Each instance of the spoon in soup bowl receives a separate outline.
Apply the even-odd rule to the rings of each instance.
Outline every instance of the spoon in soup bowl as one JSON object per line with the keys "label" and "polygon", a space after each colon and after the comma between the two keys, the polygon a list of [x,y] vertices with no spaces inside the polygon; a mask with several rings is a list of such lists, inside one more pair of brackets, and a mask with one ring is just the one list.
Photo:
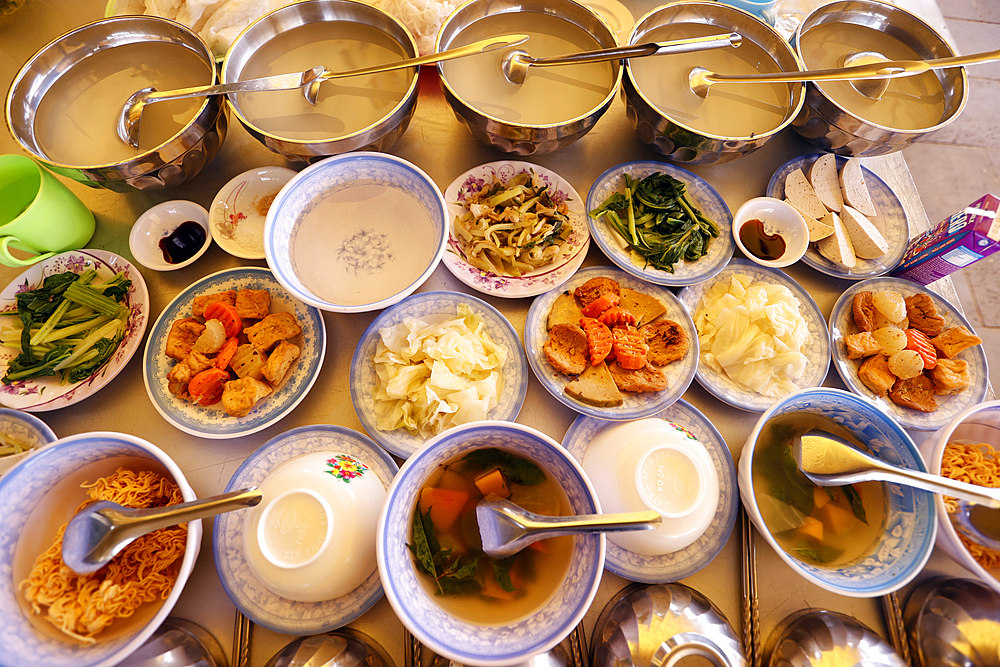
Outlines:
{"label": "spoon in soup bowl", "polygon": [[959,499],[959,511],[952,515],[958,529],[975,542],[1000,550],[1000,506],[1000,489],[992,489],[893,465],[869,455],[840,437],[821,431],[814,430],[797,437],[792,444],[793,455],[800,471],[813,483],[819,486],[840,486],[869,481],[893,482]]}
{"label": "spoon in soup bowl", "polygon": [[655,529],[662,521],[661,514],[652,510],[612,514],[564,516],[547,516],[534,513],[498,496],[489,496],[477,503],[476,512],[484,553],[495,558],[504,558],[514,555],[534,542],[559,535],[630,531]]}

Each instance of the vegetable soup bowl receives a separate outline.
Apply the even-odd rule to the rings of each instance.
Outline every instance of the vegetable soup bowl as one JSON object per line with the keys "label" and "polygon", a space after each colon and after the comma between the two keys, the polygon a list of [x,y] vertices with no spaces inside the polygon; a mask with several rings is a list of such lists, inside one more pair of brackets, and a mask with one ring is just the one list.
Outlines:
{"label": "vegetable soup bowl", "polygon": [[574,535],[568,571],[556,589],[541,606],[512,621],[493,624],[467,621],[446,610],[424,584],[425,575],[418,571],[407,543],[414,543],[413,523],[422,488],[441,465],[474,449],[495,447],[535,462],[564,489],[573,514],[599,513],[601,509],[595,490],[579,463],[558,442],[531,428],[510,422],[482,421],[463,425],[444,432],[408,458],[389,489],[379,522],[377,545],[378,568],[388,600],[405,627],[426,646],[437,654],[459,663],[495,667],[523,662],[532,656],[549,650],[565,638],[582,619],[596,595],[604,564],[606,540],[604,535]]}
{"label": "vegetable soup bowl", "polygon": [[147,640],[169,614],[182,593],[199,553],[202,531],[201,520],[189,522],[184,552],[176,582],[166,598],[143,604],[131,617],[116,619],[96,637],[96,643],[86,644],[68,638],[42,617],[33,614],[19,587],[20,582],[26,579],[37,557],[51,546],[60,526],[66,523],[88,497],[80,485],[111,474],[121,467],[136,471],[149,470],[165,475],[179,486],[184,501],[196,500],[196,496],[177,464],[159,448],[135,436],[120,433],[94,432],[81,434],[59,440],[38,450],[0,479],[0,500],[4,508],[4,520],[0,524],[0,615],[5,620],[0,626],[0,664],[4,667],[22,667],[30,664],[51,667],[110,667],[118,664]]}
{"label": "vegetable soup bowl", "polygon": [[[911,438],[889,415],[863,398],[839,389],[818,387],[803,390],[778,401],[761,416],[743,447],[737,468],[741,500],[756,528],[776,552],[796,573],[819,587],[849,597],[877,597],[902,588],[920,572],[930,556],[935,540],[937,525],[933,494],[901,485],[869,482],[865,484],[880,484],[885,498],[880,504],[869,486],[853,493],[865,510],[855,509],[852,501],[853,518],[848,511],[847,539],[857,547],[858,556],[823,554],[830,543],[807,536],[799,543],[780,543],[769,524],[778,532],[789,526],[788,533],[808,532],[811,521],[830,531],[827,521],[835,513],[821,511],[821,501],[830,495],[812,490],[806,509],[800,494],[793,500],[795,490],[812,486],[795,467],[790,452],[781,465],[765,464],[769,443],[781,443],[812,428],[835,430],[864,444],[873,455],[889,463],[925,472],[926,468]],[[764,479],[782,480],[784,502],[777,499],[763,488]],[[786,429],[784,437],[776,434],[773,428]],[[864,529],[864,522],[870,522],[871,530]],[[814,513],[824,520],[816,522]],[[803,559],[791,554],[797,551]],[[753,466],[760,466],[754,475]]]}

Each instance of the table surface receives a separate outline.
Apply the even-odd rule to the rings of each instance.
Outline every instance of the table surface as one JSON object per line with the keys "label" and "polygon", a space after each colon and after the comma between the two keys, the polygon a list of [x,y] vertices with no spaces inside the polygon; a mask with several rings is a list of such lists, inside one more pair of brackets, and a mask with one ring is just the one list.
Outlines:
{"label": "table surface", "polygon": [[[98,395],[73,406],[38,415],[60,436],[101,430],[130,432],[165,448],[181,467],[199,497],[220,493],[245,457],[273,437],[297,426],[332,423],[364,432],[350,401],[349,366],[355,344],[377,313],[345,314],[324,313],[328,334],[325,365],[312,391],[293,412],[267,430],[232,440],[205,440],[177,431],[156,412],[144,391],[140,353]],[[237,174],[254,167],[287,164],[250,137],[233,116],[229,134],[218,156],[192,182],[171,190],[149,193],[119,194],[74,183],[69,186],[97,216],[97,232],[88,246],[112,251],[134,261],[127,245],[132,222],[151,205],[170,199],[189,199],[208,207],[220,187]],[[411,127],[390,152],[420,165],[443,190],[456,176],[477,165],[507,157],[478,143],[458,122],[439,91],[435,76],[424,77]],[[22,64],[43,44],[72,28],[103,16],[103,0],[29,0],[23,9],[0,20],[0,89],[5,91]],[[598,175],[615,164],[636,159],[656,159],[660,156],[640,142],[625,117],[623,103],[618,99],[587,137],[554,154],[527,158],[566,177],[582,195]],[[795,575],[762,540],[757,540],[757,548],[762,641],[784,616],[803,607],[819,607],[850,613],[880,632],[885,631],[876,602],[846,598],[825,592]],[[764,194],[770,175],[791,156],[815,151],[788,130],[756,152],[730,164],[691,169],[714,185],[733,211],[747,199]],[[211,520],[207,520],[200,559],[173,614],[205,626],[229,651],[235,610],[216,576],[211,545]],[[682,582],[704,593],[719,606],[737,630],[740,625],[740,537],[738,524],[725,548],[709,566]],[[264,261],[237,260],[214,244],[202,258],[185,269],[162,273],[141,269],[150,291],[152,321],[181,289],[210,273],[241,265],[267,266]],[[700,409],[718,427],[736,459],[758,415],[725,406],[694,382],[683,398]],[[532,376],[525,402],[517,421],[560,440],[577,414],[553,399]],[[911,236],[928,228],[928,220],[902,156],[897,154],[865,161],[897,194],[907,212]],[[402,627],[384,598],[352,626],[377,638],[402,667],[404,646]],[[849,285],[797,264],[787,272],[813,295],[827,317],[837,297]],[[293,638],[256,627],[250,664],[259,666]],[[506,315],[521,335],[530,299],[484,298]],[[586,622],[589,630],[606,600],[628,582],[605,572],[598,598]],[[420,290],[470,291],[443,267],[439,267]],[[937,550],[920,579],[936,574],[969,576]],[[6,131],[0,134],[0,154],[22,152]],[[957,297],[949,278],[934,287],[955,303]],[[585,265],[609,263],[593,244]],[[21,271],[0,266],[0,284],[7,284]],[[844,388],[836,372],[831,369],[825,384]],[[925,434],[913,433],[918,443]]]}

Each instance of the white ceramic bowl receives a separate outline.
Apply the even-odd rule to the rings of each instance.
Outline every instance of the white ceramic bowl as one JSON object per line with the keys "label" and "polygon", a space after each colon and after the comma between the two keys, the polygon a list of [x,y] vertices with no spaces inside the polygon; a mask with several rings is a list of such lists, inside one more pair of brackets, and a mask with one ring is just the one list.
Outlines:
{"label": "white ceramic bowl", "polygon": [[[992,401],[969,407],[921,443],[920,450],[929,472],[935,475],[941,475],[941,462],[946,445],[952,441],[967,443],[986,443],[1000,450],[1000,401]],[[934,501],[937,511],[938,529],[936,542],[950,557],[996,591],[1000,592],[1000,583],[994,571],[988,570],[973,558],[960,539],[940,495],[936,495]]]}
{"label": "white ceramic bowl", "polygon": [[[791,205],[781,200],[770,197],[757,197],[747,201],[737,211],[733,219],[732,234],[736,245],[748,259],[762,266],[773,268],[787,267],[801,259],[807,250],[809,242],[809,232],[806,222]],[[744,225],[749,224],[753,225],[755,220],[762,222],[764,234],[771,236],[778,235],[784,243],[784,251],[774,259],[767,259],[757,254],[754,250],[746,247],[741,236]]]}
{"label": "white ceramic bowl", "polygon": [[898,590],[920,573],[931,554],[937,528],[933,493],[895,484],[885,495],[887,503],[881,537],[872,544],[873,551],[856,561],[837,567],[825,567],[806,563],[786,553],[770,533],[759,510],[754,490],[751,466],[758,439],[765,425],[775,417],[792,413],[819,414],[831,419],[868,446],[872,454],[892,464],[926,472],[923,461],[908,434],[887,414],[864,398],[839,389],[818,387],[803,390],[779,400],[761,416],[743,447],[738,465],[738,479],[743,505],[759,532],[775,551],[797,574],[821,588],[850,597],[876,597]]}
{"label": "white ceramic bowl", "polygon": [[[209,217],[207,211],[201,206],[193,202],[184,200],[171,200],[154,206],[143,213],[134,223],[129,236],[129,248],[137,262],[147,268],[158,271],[171,271],[186,267],[202,256],[211,244],[212,238],[209,228]],[[163,252],[159,246],[160,241],[172,233],[183,223],[191,220],[202,227],[205,237],[202,246],[187,260],[177,263],[170,263],[165,260]]]}
{"label": "white ceramic bowl", "polygon": [[146,641],[170,613],[190,576],[200,549],[202,530],[201,520],[189,522],[186,547],[177,581],[166,599],[144,604],[131,617],[115,620],[90,646],[68,640],[45,621],[31,614],[17,586],[32,568],[36,556],[51,546],[58,528],[69,520],[87,497],[80,484],[111,474],[120,466],[141,470],[153,470],[172,478],[179,486],[185,501],[195,500],[196,496],[178,466],[162,450],[139,438],[122,433],[94,432],[64,438],[36,452],[0,479],[0,501],[4,510],[4,519],[0,524],[0,618],[4,619],[0,626],[0,664],[4,667],[22,667],[29,664],[50,667],[110,667],[118,664]]}
{"label": "white ceramic bowl", "polygon": [[552,597],[537,611],[522,619],[503,625],[476,624],[459,619],[445,612],[424,589],[406,543],[410,541],[415,506],[422,486],[439,465],[473,448],[496,447],[529,459],[541,465],[564,488],[574,514],[600,513],[601,509],[596,493],[581,466],[563,447],[549,437],[531,428],[510,422],[482,421],[464,425],[445,431],[409,457],[392,483],[379,521],[377,549],[378,568],[387,597],[393,609],[404,625],[418,640],[435,653],[462,664],[497,667],[523,662],[532,656],[548,651],[564,639],[584,617],[596,594],[604,565],[606,540],[603,535],[575,535],[573,554],[566,577]]}
{"label": "white ceramic bowl", "polygon": [[7,408],[0,408],[0,432],[32,448],[28,451],[0,457],[0,477],[21,461],[33,454],[35,450],[58,439],[52,429],[37,417],[21,411]]}
{"label": "white ceramic bowl", "polygon": [[209,225],[213,239],[226,252],[237,257],[247,259],[265,259],[264,244],[264,230],[267,212],[282,187],[296,175],[296,171],[285,167],[267,166],[249,170],[238,175],[221,188],[214,200],[209,213]]}
{"label": "white ceramic bowl", "polygon": [[661,515],[662,523],[655,530],[609,533],[606,539],[634,553],[653,556],[674,552],[691,545],[707,530],[715,515],[720,489],[718,474],[706,447],[687,431],[663,419],[648,418],[612,425],[596,435],[582,461],[583,468],[590,477],[606,513],[614,513],[653,510]]}
{"label": "white ceramic bowl", "polygon": [[364,312],[384,309],[414,292],[434,272],[445,250],[448,228],[445,200],[436,184],[425,172],[405,160],[385,153],[345,153],[320,161],[303,170],[284,187],[270,207],[265,225],[265,256],[277,280],[296,297],[321,310],[336,312]]}
{"label": "white ceramic bowl", "polygon": [[263,494],[261,504],[244,514],[244,546],[251,572],[273,593],[295,601],[316,602],[340,597],[360,586],[375,570],[375,540],[378,515],[385,497],[385,487],[376,475],[366,474],[370,467],[363,461],[343,452],[321,451],[302,455],[281,464],[264,479],[259,488]]}

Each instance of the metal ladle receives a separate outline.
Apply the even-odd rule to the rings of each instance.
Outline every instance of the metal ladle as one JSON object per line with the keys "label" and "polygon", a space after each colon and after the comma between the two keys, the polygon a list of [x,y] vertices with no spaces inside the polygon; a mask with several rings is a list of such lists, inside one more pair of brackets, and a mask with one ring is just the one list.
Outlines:
{"label": "metal ladle", "polygon": [[529,67],[546,67],[608,61],[656,55],[672,54],[693,52],[730,46],[737,47],[742,43],[742,36],[737,33],[730,33],[700,37],[596,50],[568,55],[535,59],[523,50],[514,50],[504,55],[501,64],[501,70],[504,76],[509,82],[519,85],[525,81]]}
{"label": "metal ladle", "polygon": [[62,555],[64,563],[77,574],[87,574],[97,571],[136,538],[158,529],[247,507],[256,506],[261,500],[262,494],[255,486],[221,495],[159,508],[133,509],[108,501],[95,502],[81,509],[69,522],[63,536]]}
{"label": "metal ladle", "polygon": [[655,529],[663,520],[658,512],[650,510],[626,513],[567,516],[549,516],[532,513],[509,501],[494,496],[482,500],[477,504],[476,513],[484,553],[495,558],[504,558],[514,555],[534,542],[559,535],[630,531]]}
{"label": "metal ladle", "polygon": [[331,72],[320,66],[298,73],[276,75],[224,84],[199,86],[160,92],[150,86],[132,94],[123,106],[116,129],[119,139],[138,149],[141,117],[146,105],[163,101],[227,94],[303,89],[306,99],[314,106],[317,101],[320,84],[327,80],[373,74],[435,63],[523,44],[529,35],[516,34],[493,37],[442,52],[394,62],[341,72]]}
{"label": "metal ladle", "polygon": [[1000,506],[1000,489],[992,489],[893,465],[867,454],[841,438],[821,431],[811,431],[794,440],[792,445],[793,455],[798,467],[811,482],[820,486],[839,486],[868,481],[880,481],[893,482],[960,499],[960,511],[954,515],[958,529],[971,539],[985,546],[1000,548],[1000,516],[996,511]]}
{"label": "metal ladle", "polygon": [[[981,53],[927,60],[879,60],[872,57],[880,55],[873,52],[863,52],[856,55],[868,57],[869,63],[839,68],[746,75],[728,75],[715,73],[701,67],[692,68],[688,78],[691,90],[700,97],[705,98],[711,85],[717,83],[785,83],[790,82],[871,79],[889,79],[919,74],[934,69],[948,68],[1000,60],[1000,49]],[[862,94],[877,102],[885,91],[885,87],[870,88],[854,86]]]}

